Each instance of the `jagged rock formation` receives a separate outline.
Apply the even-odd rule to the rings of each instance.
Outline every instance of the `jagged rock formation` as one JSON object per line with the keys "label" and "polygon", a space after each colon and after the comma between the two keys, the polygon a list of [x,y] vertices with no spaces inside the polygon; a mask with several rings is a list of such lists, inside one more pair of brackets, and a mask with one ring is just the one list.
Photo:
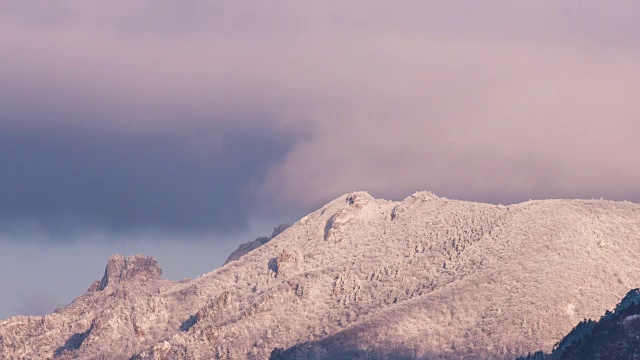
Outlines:
{"label": "jagged rock formation", "polygon": [[31,317],[19,316],[0,322],[0,359],[38,359],[79,357],[84,358],[128,358],[137,348],[141,350],[155,343],[156,339],[169,335],[171,331],[166,326],[179,326],[179,320],[173,318],[173,311],[180,311],[169,307],[161,297],[155,296],[176,284],[160,278],[161,270],[154,258],[138,255],[127,258],[121,255],[114,255],[109,259],[103,278],[91,285],[87,292],[74,300],[70,305],[44,317]]}
{"label": "jagged rock formation", "polygon": [[236,250],[232,252],[226,260],[224,264],[225,265],[232,261],[238,260],[239,259],[246,254],[265,244],[270,241],[291,226],[287,224],[281,224],[273,229],[271,236],[260,237],[252,241],[241,244]]}
{"label": "jagged rock formation", "polygon": [[333,359],[341,356],[367,358],[451,358],[470,357],[513,358],[538,350],[548,351],[582,319],[595,318],[616,304],[629,288],[640,287],[640,261],[640,205],[627,202],[572,200],[533,201],[507,206],[448,200],[429,193],[417,193],[400,202],[375,199],[363,191],[340,197],[296,223],[273,240],[218,269],[191,281],[175,283],[156,278],[154,271],[131,271],[116,260],[103,290],[99,284],[65,308],[44,317],[17,317],[0,322],[0,357],[14,359],[58,357],[75,358],[196,359],[200,358],[241,359],[291,358]]}
{"label": "jagged rock formation", "polygon": [[111,257],[108,262],[103,278],[98,284],[96,291],[102,291],[111,285],[112,286],[138,278],[142,281],[160,280],[162,271],[155,259],[140,255],[135,255],[129,258],[123,256],[118,254]]}
{"label": "jagged rock formation", "polygon": [[629,292],[612,312],[607,311],[605,315],[598,321],[588,320],[583,321],[558,343],[551,354],[546,354],[541,351],[537,352],[532,355],[522,358],[522,360],[558,360],[605,359],[640,359],[640,289],[634,289]]}

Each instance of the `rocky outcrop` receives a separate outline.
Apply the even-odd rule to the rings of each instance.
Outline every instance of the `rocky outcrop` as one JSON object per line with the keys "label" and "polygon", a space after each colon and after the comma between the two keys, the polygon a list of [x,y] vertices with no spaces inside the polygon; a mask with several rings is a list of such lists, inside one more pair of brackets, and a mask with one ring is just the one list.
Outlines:
{"label": "rocky outcrop", "polygon": [[[14,317],[0,322],[0,358],[15,359],[51,358],[70,359],[266,359],[270,357],[291,359],[378,358],[482,358],[511,359],[539,350],[547,352],[583,319],[595,319],[615,305],[628,289],[640,287],[640,262],[640,204],[590,200],[562,200],[534,201],[506,206],[451,200],[420,192],[400,202],[375,199],[364,191],[343,195],[300,220],[281,234],[218,269],[190,281],[172,282],[161,279],[158,265],[148,258],[115,256],[110,259],[103,279],[65,308],[44,317]],[[631,313],[618,324],[629,327],[638,319]]]}
{"label": "rocky outcrop", "polygon": [[16,317],[0,322],[0,359],[21,359],[78,358],[95,359],[99,358],[124,359],[154,343],[165,333],[166,322],[170,322],[171,311],[181,312],[171,304],[165,304],[163,299],[153,296],[166,289],[171,288],[175,283],[161,279],[161,269],[154,258],[140,255],[126,257],[122,255],[114,255],[109,258],[103,278],[93,283],[85,294],[81,295],[69,305],[52,314],[40,317]]}
{"label": "rocky outcrop", "polygon": [[341,242],[346,234],[347,235],[344,229],[358,222],[358,215],[363,208],[373,200],[373,197],[366,192],[356,192],[346,196],[345,203],[347,205],[340,209],[327,220],[324,230],[324,240],[332,242]]}
{"label": "rocky outcrop", "polygon": [[130,281],[135,279],[139,281],[158,280],[161,278],[162,271],[156,260],[150,257],[141,255],[135,255],[127,258],[119,253],[110,257],[107,264],[103,278],[99,283],[96,290],[101,291],[107,288],[107,286],[113,286],[125,281]]}

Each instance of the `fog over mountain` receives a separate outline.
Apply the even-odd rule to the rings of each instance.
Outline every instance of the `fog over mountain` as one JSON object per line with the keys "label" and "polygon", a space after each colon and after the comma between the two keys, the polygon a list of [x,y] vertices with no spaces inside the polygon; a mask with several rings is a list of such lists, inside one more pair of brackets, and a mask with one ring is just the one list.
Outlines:
{"label": "fog over mountain", "polygon": [[399,202],[377,199],[364,192],[354,192],[340,197],[303,218],[268,242],[201,277],[175,282],[162,279],[160,267],[154,259],[140,255],[127,258],[119,254],[110,258],[104,276],[71,304],[43,317],[15,317],[0,322],[0,356],[9,359],[53,358],[68,359],[180,359],[213,358],[225,359],[446,358],[474,357],[510,359],[540,350],[548,352],[583,319],[597,319],[608,309],[612,309],[630,289],[639,287],[640,204],[599,200],[556,200],[532,201],[507,206],[452,200],[421,191]]}

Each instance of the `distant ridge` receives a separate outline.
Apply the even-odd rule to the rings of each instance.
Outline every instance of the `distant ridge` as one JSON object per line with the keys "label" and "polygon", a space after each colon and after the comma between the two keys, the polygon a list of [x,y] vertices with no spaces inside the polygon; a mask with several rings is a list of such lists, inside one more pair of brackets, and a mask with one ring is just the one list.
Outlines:
{"label": "distant ridge", "polygon": [[0,322],[0,358],[15,359],[51,358],[68,359],[231,359],[444,358],[457,359],[461,357],[511,359],[541,350],[547,353],[583,319],[597,319],[608,309],[613,308],[629,289],[640,287],[640,204],[597,200],[541,200],[506,206],[445,199],[423,191],[398,202],[376,199],[365,192],[354,192],[338,198],[306,216],[269,241],[261,241],[238,249],[226,265],[196,279],[177,282],[163,280],[155,260],[140,256],[111,258],[103,278],[68,306],[44,317],[15,317]]}
{"label": "distant ridge", "polygon": [[243,256],[270,241],[278,235],[287,229],[291,225],[285,224],[281,224],[273,229],[271,236],[260,237],[252,241],[241,244],[236,250],[231,253],[223,265],[225,265],[232,261],[238,260]]}

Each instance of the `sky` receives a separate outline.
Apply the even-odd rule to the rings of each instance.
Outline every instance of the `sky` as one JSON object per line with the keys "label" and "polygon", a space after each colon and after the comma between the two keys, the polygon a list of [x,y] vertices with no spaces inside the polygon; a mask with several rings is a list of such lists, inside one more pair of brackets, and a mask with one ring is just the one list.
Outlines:
{"label": "sky", "polygon": [[599,198],[640,202],[640,102],[640,34],[637,30],[640,6],[636,0],[437,1],[328,0],[323,2],[236,0],[232,1],[186,0],[126,1],[62,0],[58,1],[0,0],[0,290],[0,319],[19,314],[44,314],[71,301],[101,276],[111,253],[143,253],[157,257],[167,279],[194,277],[217,268],[238,244],[269,233],[279,223],[290,223],[346,192],[364,189],[376,197],[399,200],[421,189],[449,198],[507,204],[534,199],[563,198]]}

